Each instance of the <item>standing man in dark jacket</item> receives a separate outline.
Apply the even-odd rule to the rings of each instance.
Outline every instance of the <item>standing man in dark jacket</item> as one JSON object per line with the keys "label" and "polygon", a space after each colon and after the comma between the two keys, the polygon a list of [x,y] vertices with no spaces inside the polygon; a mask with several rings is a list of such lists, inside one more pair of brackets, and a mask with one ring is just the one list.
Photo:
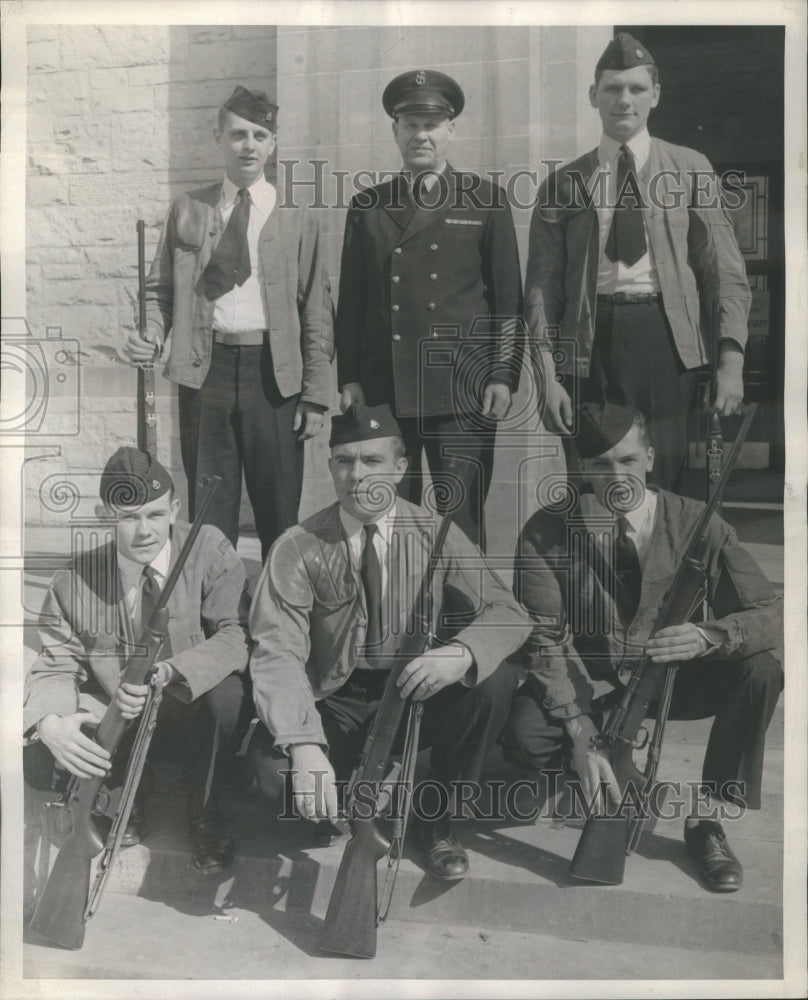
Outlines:
{"label": "standing man in dark jacket", "polygon": [[[534,340],[543,346],[534,361],[542,367],[548,394],[543,417],[547,430],[569,436],[576,402],[605,401],[638,408],[646,417],[656,454],[654,480],[662,488],[678,491],[687,453],[687,420],[693,406],[699,368],[715,365],[713,406],[728,416],[743,399],[742,373],[751,295],[732,224],[722,204],[721,185],[710,163],[700,152],[650,137],[646,121],[660,99],[659,71],[647,48],[625,32],[611,41],[598,62],[589,96],[602,121],[603,133],[598,147],[554,172],[541,187],[531,223],[524,312]],[[575,341],[576,352],[559,371],[564,381],[557,382],[552,358],[553,336]],[[574,451],[567,447],[568,460],[576,461]]]}
{"label": "standing man in dark jacket", "polygon": [[519,381],[523,344],[518,318],[521,312],[521,281],[515,232],[504,190],[476,175],[455,170],[447,161],[447,152],[465,99],[459,84],[441,72],[418,70],[397,76],[385,89],[381,102],[391,118],[404,169],[388,181],[355,195],[348,212],[342,256],[336,331],[339,382],[344,408],[355,402],[374,405],[386,402],[392,407],[404,437],[410,465],[399,492],[412,502],[421,503],[421,453],[425,448],[431,476],[439,482],[447,453],[460,454],[474,462],[478,472],[456,516],[459,527],[475,542],[484,546],[483,508],[491,479],[497,422],[506,416]]}
{"label": "standing man in dark jacket", "polygon": [[212,507],[210,521],[237,545],[243,471],[264,556],[279,533],[297,522],[303,475],[303,442],[317,433],[332,399],[333,318],[329,284],[324,270],[317,218],[307,208],[277,204],[276,188],[266,180],[264,168],[276,145],[278,107],[262,93],[237,86],[220,110],[215,138],[224,156],[224,180],[178,197],[170,209],[147,283],[147,329],[144,340],[134,332],[126,345],[132,363],[148,362],[172,335],[164,375],[179,386],[180,445],[188,483],[190,518],[194,517],[197,485],[206,475],[217,474],[224,480]]}

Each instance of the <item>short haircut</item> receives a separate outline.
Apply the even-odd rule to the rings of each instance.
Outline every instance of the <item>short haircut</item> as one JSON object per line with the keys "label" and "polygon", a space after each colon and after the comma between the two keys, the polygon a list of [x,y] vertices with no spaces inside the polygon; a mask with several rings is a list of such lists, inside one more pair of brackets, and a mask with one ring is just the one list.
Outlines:
{"label": "short haircut", "polygon": [[[655,86],[659,83],[659,76],[658,67],[654,64],[642,64],[643,68],[647,69],[651,77],[652,85]],[[595,73],[595,88],[599,85],[602,76],[606,69],[596,70]]]}
{"label": "short haircut", "polygon": [[393,456],[396,461],[406,456],[406,447],[403,438],[399,436],[392,436],[393,446]]}

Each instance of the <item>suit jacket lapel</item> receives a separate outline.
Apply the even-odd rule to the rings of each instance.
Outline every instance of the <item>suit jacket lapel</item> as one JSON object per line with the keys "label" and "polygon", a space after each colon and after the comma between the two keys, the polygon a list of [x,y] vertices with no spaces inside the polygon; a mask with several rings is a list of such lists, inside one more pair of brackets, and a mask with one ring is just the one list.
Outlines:
{"label": "suit jacket lapel", "polygon": [[[436,206],[432,208],[416,208],[413,213],[401,237],[401,244],[408,241],[430,226],[442,221],[451,207],[456,207],[457,175],[452,167],[447,164],[445,175],[448,186],[445,198],[442,194]],[[440,178],[436,183],[442,185]]]}
{"label": "suit jacket lapel", "polygon": [[396,225],[399,230],[405,230],[410,220],[415,213],[415,209],[404,176],[400,172],[380,193],[382,200],[382,207],[388,216]]}

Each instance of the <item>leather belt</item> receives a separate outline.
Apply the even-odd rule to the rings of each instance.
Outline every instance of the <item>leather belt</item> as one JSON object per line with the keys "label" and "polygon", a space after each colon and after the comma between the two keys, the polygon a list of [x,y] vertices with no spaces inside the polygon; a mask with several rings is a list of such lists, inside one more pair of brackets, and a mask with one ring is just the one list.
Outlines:
{"label": "leather belt", "polygon": [[598,304],[626,305],[633,304],[650,304],[663,301],[661,293],[643,293],[617,292],[611,295],[601,294],[596,295]]}
{"label": "leather belt", "polygon": [[214,343],[226,346],[257,346],[263,344],[266,330],[255,330],[240,332],[226,332],[213,330]]}

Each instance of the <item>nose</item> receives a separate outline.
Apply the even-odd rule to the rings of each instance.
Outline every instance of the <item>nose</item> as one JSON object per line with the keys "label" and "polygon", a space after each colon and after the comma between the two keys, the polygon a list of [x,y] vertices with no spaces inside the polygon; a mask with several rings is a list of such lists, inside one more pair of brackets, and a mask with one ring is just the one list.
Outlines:
{"label": "nose", "polygon": [[138,539],[142,539],[147,537],[150,534],[148,522],[144,521],[138,521],[136,527],[136,535]]}
{"label": "nose", "polygon": [[628,107],[630,104],[630,92],[627,88],[620,93],[618,100],[619,107]]}

